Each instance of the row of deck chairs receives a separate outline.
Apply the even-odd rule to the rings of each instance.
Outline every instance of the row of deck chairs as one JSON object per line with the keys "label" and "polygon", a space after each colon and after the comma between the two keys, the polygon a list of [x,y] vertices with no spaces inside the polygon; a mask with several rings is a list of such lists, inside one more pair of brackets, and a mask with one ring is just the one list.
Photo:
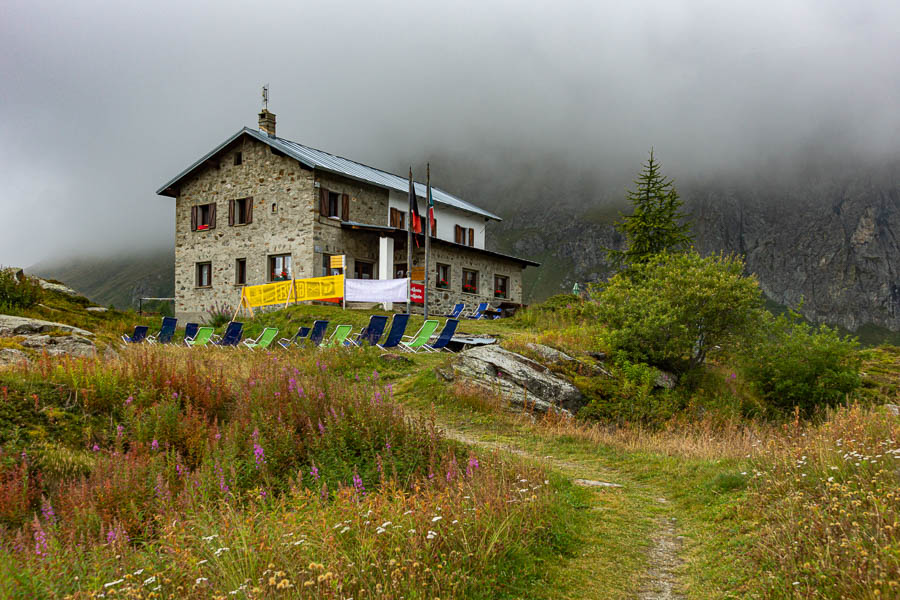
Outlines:
{"label": "row of deck chairs", "polygon": [[466,309],[465,303],[457,303],[454,307],[454,309],[445,317],[457,319],[461,318],[476,319],[496,319],[500,317],[496,314],[490,314],[486,312],[489,308],[487,301],[479,304],[475,310],[468,314],[464,314]]}
{"label": "row of deck chairs", "polygon": [[[278,339],[277,343],[284,348],[292,346],[308,345],[325,348],[345,346],[349,347],[374,346],[384,350],[394,348],[410,352],[427,351],[434,352],[446,349],[459,324],[459,319],[448,318],[435,341],[431,342],[440,324],[437,320],[427,319],[414,335],[405,335],[410,314],[395,314],[386,335],[388,316],[371,315],[369,324],[353,336],[351,325],[338,325],[326,339],[329,321],[317,319],[311,327],[300,327],[292,337]],[[265,349],[270,347],[278,336],[277,328],[266,327],[255,339],[242,340],[243,324],[239,322],[230,322],[223,336],[215,336],[213,327],[201,327],[195,323],[188,323],[185,329],[184,344],[190,347],[213,345],[228,347],[238,346],[241,342],[250,349]],[[159,333],[149,336],[147,326],[136,326],[132,336],[121,336],[126,343],[171,343],[177,322],[175,318],[165,317]]]}

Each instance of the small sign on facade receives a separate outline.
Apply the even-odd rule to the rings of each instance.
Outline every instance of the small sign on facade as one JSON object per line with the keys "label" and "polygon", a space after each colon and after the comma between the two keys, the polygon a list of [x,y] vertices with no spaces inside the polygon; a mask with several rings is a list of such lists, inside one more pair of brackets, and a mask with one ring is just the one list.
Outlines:
{"label": "small sign on facade", "polygon": [[410,302],[416,304],[424,304],[424,284],[414,283],[410,283]]}
{"label": "small sign on facade", "polygon": [[344,261],[345,255],[334,255],[330,257],[330,268],[335,269],[344,269]]}
{"label": "small sign on facade", "polygon": [[411,279],[414,281],[424,281],[425,277],[425,271],[424,267],[413,267],[411,271]]}

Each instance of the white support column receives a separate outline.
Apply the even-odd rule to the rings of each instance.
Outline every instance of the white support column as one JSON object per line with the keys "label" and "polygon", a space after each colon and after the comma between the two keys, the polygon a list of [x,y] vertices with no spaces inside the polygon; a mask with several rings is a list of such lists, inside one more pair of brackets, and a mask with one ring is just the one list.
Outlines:
{"label": "white support column", "polygon": [[[394,263],[393,259],[394,253],[394,239],[391,237],[380,237],[379,242],[379,254],[378,271],[380,280],[394,279]],[[392,303],[383,303],[384,310],[388,311],[392,310]]]}

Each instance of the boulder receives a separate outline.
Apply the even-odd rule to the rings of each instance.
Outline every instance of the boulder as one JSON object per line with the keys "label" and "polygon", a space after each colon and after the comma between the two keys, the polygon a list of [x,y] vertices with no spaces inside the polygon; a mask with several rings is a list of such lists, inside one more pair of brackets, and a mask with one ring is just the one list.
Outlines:
{"label": "boulder", "polygon": [[69,325],[36,319],[9,315],[0,315],[0,336],[7,335],[32,335],[44,333],[54,330],[75,334],[86,337],[92,337],[94,334],[92,332]]}
{"label": "boulder", "polygon": [[85,310],[89,312],[103,313],[108,311],[108,308],[99,306],[93,306],[91,307],[87,307]]}
{"label": "boulder", "polygon": [[2,348],[0,351],[0,365],[7,365],[21,362],[23,360],[27,360],[27,355],[21,350],[10,348]]}
{"label": "boulder", "polygon": [[567,363],[575,361],[575,359],[562,351],[556,349],[542,344],[533,343],[529,343],[525,346],[540,356],[542,361],[548,364]]}
{"label": "boulder", "polygon": [[668,372],[659,370],[653,384],[659,388],[670,390],[674,388],[677,383],[677,376]]}
{"label": "boulder", "polygon": [[545,366],[524,356],[509,351],[497,345],[488,345],[473,348],[459,354],[452,367],[454,376],[463,378],[490,391],[498,391],[516,407],[526,407],[541,412],[551,411],[570,415],[582,405],[584,398],[580,391],[573,384],[553,373]]}

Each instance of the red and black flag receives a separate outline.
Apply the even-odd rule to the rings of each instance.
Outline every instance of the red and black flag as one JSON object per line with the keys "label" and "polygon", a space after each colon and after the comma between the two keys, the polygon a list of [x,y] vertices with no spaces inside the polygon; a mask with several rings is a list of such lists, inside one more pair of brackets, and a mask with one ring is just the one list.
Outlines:
{"label": "red and black flag", "polygon": [[[409,176],[409,231],[418,234],[422,233],[423,229],[422,221],[419,212],[411,168],[410,167]],[[416,237],[416,244],[418,248],[419,242],[418,237]]]}

